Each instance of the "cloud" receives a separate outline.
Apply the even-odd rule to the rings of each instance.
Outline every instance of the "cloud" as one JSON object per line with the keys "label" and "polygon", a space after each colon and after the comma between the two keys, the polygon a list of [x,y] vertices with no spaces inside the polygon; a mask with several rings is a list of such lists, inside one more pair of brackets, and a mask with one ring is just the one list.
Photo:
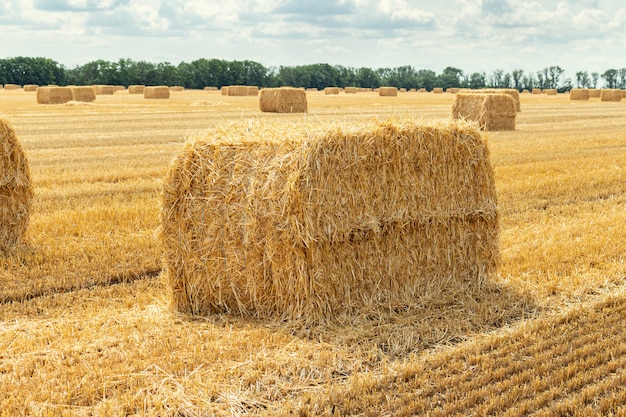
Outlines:
{"label": "cloud", "polygon": [[130,0],[34,0],[34,8],[37,10],[58,12],[69,11],[89,11],[110,10],[120,6],[128,4]]}

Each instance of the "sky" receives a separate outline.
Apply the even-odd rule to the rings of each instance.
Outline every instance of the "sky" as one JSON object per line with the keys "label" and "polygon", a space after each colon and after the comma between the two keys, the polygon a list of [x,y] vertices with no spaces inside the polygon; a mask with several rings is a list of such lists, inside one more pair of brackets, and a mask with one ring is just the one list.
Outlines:
{"label": "sky", "polygon": [[532,1],[524,0],[225,0],[0,0],[0,58],[21,56],[50,58],[70,68],[98,59],[116,61],[121,58],[177,64],[203,58],[256,61],[268,67],[290,66],[323,63],[357,68],[361,67],[378,68],[410,65],[417,69],[430,69],[438,73],[450,65],[467,73],[519,69],[533,72],[558,64],[572,79],[576,71],[603,72],[608,69],[626,67],[626,2],[619,0]]}

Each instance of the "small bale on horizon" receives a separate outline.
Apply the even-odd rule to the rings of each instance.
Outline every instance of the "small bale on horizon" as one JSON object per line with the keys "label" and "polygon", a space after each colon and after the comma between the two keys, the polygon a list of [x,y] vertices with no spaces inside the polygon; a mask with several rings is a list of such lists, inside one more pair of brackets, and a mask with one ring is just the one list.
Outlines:
{"label": "small bale on horizon", "polygon": [[602,89],[601,91],[600,100],[603,102],[620,102],[622,98],[622,91],[619,89]]}
{"label": "small bale on horizon", "polygon": [[570,100],[589,100],[590,96],[589,91],[589,89],[581,88],[575,88],[570,91]]}
{"label": "small bale on horizon", "polygon": [[128,93],[131,94],[142,94],[144,93],[145,85],[129,85],[128,89]]}
{"label": "small bale on horizon", "polygon": [[170,89],[166,86],[148,86],[150,87],[145,87],[144,92],[144,99],[170,99]]}
{"label": "small bale on horizon", "polygon": [[338,95],[339,93],[339,88],[337,87],[326,87],[324,90],[325,95]]}
{"label": "small bale on horizon", "polygon": [[444,91],[443,88],[439,87],[434,87],[436,88],[433,88],[432,92],[435,94],[443,94]]}
{"label": "small bale on horizon", "polygon": [[23,90],[26,92],[36,92],[36,91],[39,86],[34,84],[26,84],[28,85],[24,85]]}
{"label": "small bale on horizon", "polygon": [[398,89],[395,87],[385,86],[381,86],[383,87],[379,87],[378,94],[379,92],[379,96],[383,96],[394,97],[398,95]]}

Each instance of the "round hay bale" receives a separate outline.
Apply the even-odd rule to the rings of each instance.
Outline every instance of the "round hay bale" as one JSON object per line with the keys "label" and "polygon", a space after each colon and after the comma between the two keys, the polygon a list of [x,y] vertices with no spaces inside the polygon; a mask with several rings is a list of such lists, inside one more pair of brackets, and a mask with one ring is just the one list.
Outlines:
{"label": "round hay bale", "polygon": [[54,86],[50,87],[38,87],[37,92],[37,104],[63,104],[73,100],[72,89],[69,87],[61,87]]}
{"label": "round hay bale", "polygon": [[381,96],[387,96],[394,97],[398,95],[398,89],[395,87],[380,87],[378,91],[380,97]]}
{"label": "round hay bale", "polygon": [[588,89],[580,88],[575,88],[570,91],[570,100],[589,100],[590,97]]}
{"label": "round hay bale", "polygon": [[280,88],[265,88],[260,91],[259,104],[260,110],[263,112],[288,113],[307,113],[307,99],[305,90],[301,88],[282,87]]}
{"label": "round hay bale", "polygon": [[72,96],[72,100],[82,102],[92,102],[96,100],[96,95],[94,86],[83,86],[81,87],[71,87]]}
{"label": "round hay bale", "polygon": [[0,250],[5,251],[9,250],[22,240],[28,226],[29,218],[32,207],[33,191],[27,159],[15,134],[13,127],[7,119],[0,117],[0,242]]}
{"label": "round hay bale", "polygon": [[145,87],[144,92],[144,99],[170,99],[170,89],[166,86],[151,86],[149,87]]}

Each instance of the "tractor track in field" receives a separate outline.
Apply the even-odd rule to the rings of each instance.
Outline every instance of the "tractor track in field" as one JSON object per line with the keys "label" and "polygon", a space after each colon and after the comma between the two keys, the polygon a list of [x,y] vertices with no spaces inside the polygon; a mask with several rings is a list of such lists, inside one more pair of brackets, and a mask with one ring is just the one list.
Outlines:
{"label": "tractor track in field", "polygon": [[66,294],[82,290],[96,288],[104,288],[124,283],[129,283],[145,279],[154,279],[162,272],[162,268],[154,268],[136,272],[124,272],[110,276],[108,280],[97,282],[84,282],[68,287],[54,287],[34,292],[10,295],[0,298],[0,305],[18,302],[27,302],[36,299],[55,295]]}

